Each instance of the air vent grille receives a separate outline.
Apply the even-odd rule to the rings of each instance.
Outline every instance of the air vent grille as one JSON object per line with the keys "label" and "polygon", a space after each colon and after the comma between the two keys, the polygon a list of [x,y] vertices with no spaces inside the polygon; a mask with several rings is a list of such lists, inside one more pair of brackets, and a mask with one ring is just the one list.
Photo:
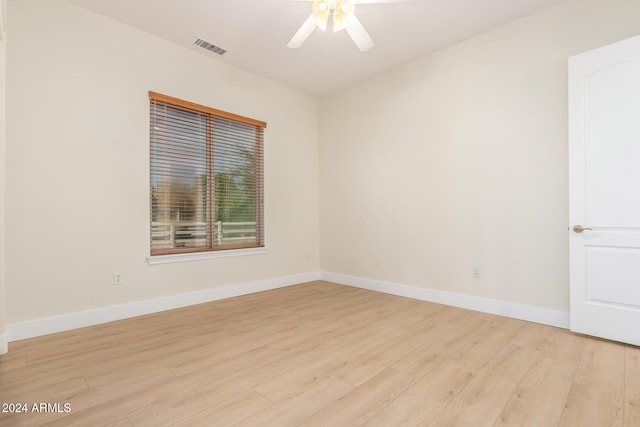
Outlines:
{"label": "air vent grille", "polygon": [[202,48],[212,52],[219,55],[224,55],[227,51],[224,49],[214,45],[211,43],[203,39],[199,38],[197,38],[193,43],[198,46]]}

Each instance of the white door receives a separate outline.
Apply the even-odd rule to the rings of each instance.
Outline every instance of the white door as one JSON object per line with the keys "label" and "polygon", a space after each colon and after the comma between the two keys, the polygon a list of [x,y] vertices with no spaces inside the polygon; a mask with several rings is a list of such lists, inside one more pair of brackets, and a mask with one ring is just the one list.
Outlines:
{"label": "white door", "polygon": [[640,36],[569,58],[569,102],[570,256],[570,314],[572,331],[633,344],[640,345]]}

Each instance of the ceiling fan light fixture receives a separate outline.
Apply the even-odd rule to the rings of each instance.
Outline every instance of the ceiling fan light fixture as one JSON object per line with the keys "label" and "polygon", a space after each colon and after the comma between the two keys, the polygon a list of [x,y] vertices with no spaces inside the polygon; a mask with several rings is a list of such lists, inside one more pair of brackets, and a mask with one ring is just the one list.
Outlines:
{"label": "ceiling fan light fixture", "polygon": [[313,13],[313,21],[315,25],[324,31],[326,31],[326,29],[331,11],[331,6],[327,0],[314,0],[312,5]]}
{"label": "ceiling fan light fixture", "polygon": [[354,6],[352,0],[340,0],[336,3],[334,12],[333,23],[333,31],[335,32],[343,30],[347,28],[351,23],[351,18],[354,13]]}
{"label": "ceiling fan light fixture", "polygon": [[[364,52],[370,49],[374,46],[374,42],[369,35],[354,13],[355,3],[360,2],[357,0],[305,0],[312,3],[312,12],[302,25],[287,44],[288,48],[299,48],[317,27],[325,31],[330,18],[332,19],[333,32],[345,30],[354,42],[360,51]],[[366,2],[381,2],[402,1],[404,0],[366,0]]]}

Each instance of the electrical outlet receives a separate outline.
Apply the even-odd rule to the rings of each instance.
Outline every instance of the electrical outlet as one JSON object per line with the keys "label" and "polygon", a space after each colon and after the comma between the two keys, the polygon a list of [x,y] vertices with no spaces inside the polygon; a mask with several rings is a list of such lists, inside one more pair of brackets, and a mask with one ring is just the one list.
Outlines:
{"label": "electrical outlet", "polygon": [[480,278],[481,276],[481,271],[480,267],[476,267],[478,266],[474,267],[473,268],[473,273],[472,271],[473,278]]}
{"label": "electrical outlet", "polygon": [[120,273],[114,273],[113,282],[114,285],[122,285],[122,277]]}

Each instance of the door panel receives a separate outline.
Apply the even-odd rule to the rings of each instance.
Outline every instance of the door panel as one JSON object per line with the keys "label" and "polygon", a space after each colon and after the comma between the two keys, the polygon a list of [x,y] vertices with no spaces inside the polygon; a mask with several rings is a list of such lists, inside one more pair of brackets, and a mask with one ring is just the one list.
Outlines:
{"label": "door panel", "polygon": [[640,183],[640,166],[637,162],[640,157],[640,96],[640,59],[626,60],[586,76],[584,97],[587,102],[585,114],[586,135],[585,142],[587,154],[586,176],[588,192],[586,202],[586,223],[609,227],[640,227],[640,203],[638,203],[638,183]]}
{"label": "door panel", "polygon": [[634,306],[640,309],[640,294],[634,291],[637,284],[637,279],[640,275],[640,249],[636,248],[610,247],[594,247],[586,245],[587,264],[586,287],[587,294],[586,298],[588,302],[596,302],[607,304]]}

